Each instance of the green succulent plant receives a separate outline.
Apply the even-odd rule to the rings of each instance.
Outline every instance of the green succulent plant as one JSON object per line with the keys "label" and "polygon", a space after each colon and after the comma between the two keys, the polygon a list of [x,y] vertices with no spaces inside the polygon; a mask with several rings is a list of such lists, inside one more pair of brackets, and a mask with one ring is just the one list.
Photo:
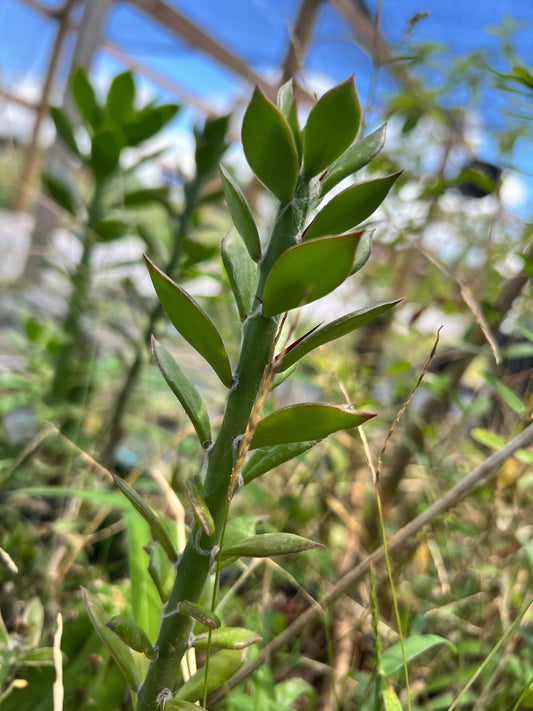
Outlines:
{"label": "green succulent plant", "polygon": [[[86,605],[94,625],[127,677],[135,707],[140,711],[162,707],[184,709],[227,681],[245,660],[247,646],[260,640],[254,631],[221,627],[213,605],[200,602],[210,576],[237,557],[267,557],[305,551],[322,545],[291,533],[279,532],[252,535],[227,544],[224,539],[230,502],[238,488],[309,448],[332,433],[362,425],[375,414],[332,403],[297,403],[263,416],[262,408],[277,374],[289,375],[300,359],[318,346],[343,336],[392,308],[396,301],[375,304],[317,327],[295,342],[280,346],[279,333],[288,313],[333,291],[363,266],[370,254],[371,238],[359,225],[376,211],[400,174],[349,185],[326,201],[331,189],[375,158],[384,143],[385,127],[356,143],[361,109],[352,77],[324,94],[311,110],[305,127],[300,129],[292,82],[282,86],[275,105],[257,88],[243,116],[242,135],[244,154],[255,175],[278,202],[277,213],[270,235],[261,237],[252,211],[241,188],[223,166],[219,172],[228,208],[236,230],[221,241],[222,259],[241,319],[241,346],[237,362],[231,362],[225,342],[213,321],[187,291],[146,258],[148,270],[158,297],[174,327],[213,370],[228,394],[222,423],[215,433],[197,387],[168,352],[154,339],[152,351],[164,377],[189,416],[206,458],[202,480],[189,489],[189,502],[195,519],[184,551],[179,556],[160,519],[132,487],[115,476],[116,484],[151,527],[154,540],[150,547],[150,572],[163,603],[159,637],[151,643],[135,621],[121,617],[109,622],[90,593],[85,593]],[[191,645],[201,644],[209,649],[207,664],[185,683],[179,681],[180,661]],[[204,635],[192,635],[195,622],[207,628]],[[223,649],[209,656],[217,646]]]}

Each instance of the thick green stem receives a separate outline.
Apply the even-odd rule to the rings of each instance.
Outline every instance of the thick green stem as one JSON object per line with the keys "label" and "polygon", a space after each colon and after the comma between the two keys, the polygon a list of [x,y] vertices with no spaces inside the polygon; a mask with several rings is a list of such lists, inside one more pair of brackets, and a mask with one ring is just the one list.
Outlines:
{"label": "thick green stem", "polygon": [[178,567],[174,588],[166,606],[157,643],[159,657],[151,664],[146,678],[139,692],[137,711],[152,711],[157,708],[157,700],[163,689],[174,691],[177,683],[180,661],[188,647],[194,620],[178,613],[182,600],[198,601],[206,583],[210,568],[216,557],[226,507],[231,475],[240,437],[244,434],[257,396],[264,371],[269,362],[278,324],[278,318],[264,318],[259,304],[268,272],[280,254],[294,243],[300,222],[291,203],[280,211],[274,227],[268,250],[262,262],[257,296],[258,300],[257,308],[244,323],[241,352],[234,378],[235,383],[228,396],[222,425],[216,441],[208,455],[208,464],[203,494],[215,523],[215,532],[211,538],[202,533],[197,526],[193,527]]}
{"label": "thick green stem", "polygon": [[99,182],[96,186],[89,210],[87,226],[83,236],[83,249],[81,258],[72,277],[72,292],[67,312],[63,321],[62,334],[67,339],[60,349],[56,359],[54,374],[50,394],[52,400],[56,402],[63,400],[70,401],[74,400],[73,393],[80,390],[72,381],[76,364],[82,329],[82,320],[87,308],[91,278],[91,261],[94,241],[93,236],[94,226],[100,221],[103,195],[103,184]]}

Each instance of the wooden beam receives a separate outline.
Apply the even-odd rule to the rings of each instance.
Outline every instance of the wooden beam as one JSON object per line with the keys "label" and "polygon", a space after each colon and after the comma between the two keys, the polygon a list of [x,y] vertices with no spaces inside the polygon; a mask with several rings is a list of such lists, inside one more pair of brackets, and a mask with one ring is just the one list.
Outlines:
{"label": "wooden beam", "polygon": [[276,90],[258,74],[250,68],[246,62],[229,51],[225,47],[214,40],[196,25],[168,4],[160,0],[129,0],[131,4],[144,12],[166,28],[179,36],[190,46],[203,53],[246,81],[253,85],[258,85],[271,97],[275,96]]}
{"label": "wooden beam", "polygon": [[[76,41],[70,64],[68,85],[74,69],[78,66],[83,66],[88,74],[92,58],[100,42],[101,33],[108,11],[115,0],[85,0],[82,17],[78,27]],[[35,217],[35,227],[32,237],[32,242],[25,266],[24,277],[37,283],[41,277],[40,262],[40,256],[49,236],[57,225],[57,214],[49,209],[46,203],[38,202]],[[45,169],[49,169],[54,163],[65,164],[67,160],[67,151],[58,137],[47,153]],[[67,90],[63,102],[63,108],[66,112],[75,122],[79,120],[71,92]],[[69,7],[73,4],[73,0],[66,0],[64,7]],[[67,30],[70,26],[64,21],[63,25]]]}
{"label": "wooden beam", "polygon": [[373,18],[366,7],[363,0],[328,0],[331,4],[350,26],[361,47],[400,84],[408,91],[418,93],[419,88],[418,84],[410,75],[405,68],[397,59],[390,46],[380,32]]}
{"label": "wooden beam", "polygon": [[293,30],[290,35],[290,43],[282,67],[282,76],[281,83],[283,84],[296,75],[302,69],[305,54],[308,48],[321,4],[323,0],[302,0],[299,10],[298,16]]}
{"label": "wooden beam", "polygon": [[22,212],[27,210],[32,193],[31,189],[36,181],[41,159],[41,148],[39,144],[39,137],[42,124],[49,111],[49,101],[64,42],[69,29],[69,16],[75,0],[66,0],[57,16],[58,26],[55,40],[50,57],[46,76],[43,85],[39,104],[36,110],[31,140],[26,152],[25,159],[14,202],[13,208],[14,212]]}
{"label": "wooden beam", "polygon": [[35,101],[31,101],[22,97],[16,95],[7,90],[5,90],[0,87],[0,97],[29,109],[35,111],[39,108],[39,103]]}
{"label": "wooden beam", "polygon": [[[108,14],[116,0],[85,0],[82,17],[78,26],[78,31],[70,68],[70,77],[75,69],[80,66],[89,74],[93,58],[101,42],[103,31]],[[74,103],[69,92],[66,93],[64,107],[67,113],[72,110]]]}
{"label": "wooden beam", "polygon": [[59,13],[61,12],[62,8],[55,8],[47,7],[37,0],[17,0],[21,3],[49,17],[53,18],[57,18]]}
{"label": "wooden beam", "polygon": [[128,54],[117,45],[108,41],[104,41],[101,46],[101,49],[116,58],[132,71],[139,73],[151,80],[174,95],[182,103],[193,108],[206,115],[212,115],[215,113],[212,106],[189,93],[178,84],[146,64]]}

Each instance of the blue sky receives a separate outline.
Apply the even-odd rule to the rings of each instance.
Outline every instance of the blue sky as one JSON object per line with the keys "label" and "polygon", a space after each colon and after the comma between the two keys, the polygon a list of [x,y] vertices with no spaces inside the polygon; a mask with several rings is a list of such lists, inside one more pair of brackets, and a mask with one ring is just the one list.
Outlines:
{"label": "blue sky", "polygon": [[[417,25],[412,40],[444,43],[450,48],[444,56],[452,57],[476,50],[497,50],[497,38],[487,33],[489,27],[499,25],[511,14],[517,23],[524,23],[524,29],[516,33],[515,42],[525,61],[532,60],[531,32],[533,23],[533,2],[511,3],[507,0],[473,0],[463,3],[451,0],[381,0],[381,28],[393,47],[399,43],[412,16],[419,11],[427,11],[429,16]],[[174,6],[261,73],[269,74],[280,65],[286,50],[289,28],[294,24],[300,0],[169,0]],[[118,1],[109,15],[105,31],[106,38],[116,43],[144,62],[157,68],[200,97],[205,98],[238,90],[242,83],[225,70],[195,53],[128,3]],[[0,5],[0,35],[2,39],[0,54],[2,85],[9,85],[29,76],[42,76],[54,33],[54,24],[17,0],[4,0]],[[335,82],[354,72],[362,89],[367,87],[371,65],[366,56],[355,44],[349,30],[332,7],[325,2],[320,11],[312,48],[306,62],[305,72],[328,75]],[[61,4],[59,0],[45,0],[43,4],[56,7]],[[366,0],[370,6],[376,6],[377,0]]]}
{"label": "blue sky", "polygon": [[[470,52],[477,52],[494,69],[509,69],[509,64],[502,56],[502,41],[493,28],[514,25],[513,48],[526,66],[533,67],[533,2],[511,3],[507,0],[471,0],[461,3],[456,0],[381,0],[381,29],[392,46],[398,47],[414,13],[427,11],[429,15],[414,28],[410,42],[433,44],[424,63],[411,70],[436,89],[441,86],[454,61]],[[225,111],[230,110],[236,98],[244,101],[252,88],[225,69],[196,52],[127,3],[117,2],[108,16],[104,36],[131,55],[173,80],[188,93]],[[274,78],[286,52],[289,33],[298,11],[300,0],[167,0],[261,74]],[[36,95],[45,70],[55,31],[54,23],[17,0],[2,0],[0,6],[0,84],[4,88]],[[372,66],[366,54],[358,48],[347,26],[329,4],[325,3],[321,7],[311,49],[306,58],[303,76],[313,89],[320,90],[354,73],[362,101],[366,101]],[[493,91],[493,76],[486,76],[475,105],[479,120],[487,135],[481,157],[498,161],[498,150],[489,134],[509,121],[510,95]],[[458,81],[446,99],[449,108],[462,108],[475,97],[474,91]],[[96,73],[108,76],[123,69],[120,63],[101,51],[95,59]],[[524,145],[512,159],[524,172],[533,172],[531,147]],[[395,91],[395,85],[385,71],[381,70],[376,95],[378,101]],[[182,112],[181,121],[192,121],[195,112]],[[410,54],[412,46],[404,45],[398,48],[400,54]],[[54,7],[61,5],[61,0],[45,0],[44,4]],[[367,0],[369,6],[374,10],[380,0]],[[145,81],[150,91],[160,91],[156,87]],[[166,100],[173,97],[163,91]]]}

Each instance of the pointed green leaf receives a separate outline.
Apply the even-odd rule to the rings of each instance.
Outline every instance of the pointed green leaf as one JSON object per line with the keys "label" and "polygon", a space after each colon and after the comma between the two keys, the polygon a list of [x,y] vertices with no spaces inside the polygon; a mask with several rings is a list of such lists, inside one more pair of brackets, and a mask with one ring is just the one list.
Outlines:
{"label": "pointed green leaf", "polygon": [[255,643],[262,641],[262,637],[254,631],[240,627],[225,627],[213,631],[210,633],[205,633],[194,636],[193,645],[196,649],[206,649],[210,646],[219,649],[233,649],[238,650],[243,649]]}
{"label": "pointed green leaf", "polygon": [[518,325],[517,327],[521,334],[525,336],[530,343],[533,344],[533,330],[530,329],[522,325]]}
{"label": "pointed green leaf", "polygon": [[45,186],[52,199],[63,209],[73,215],[77,214],[80,203],[80,198],[76,191],[75,186],[72,181],[58,171],[51,173],[45,173],[42,178]]}
{"label": "pointed green leaf", "polygon": [[[407,663],[416,657],[431,648],[437,645],[447,644],[454,649],[456,648],[446,639],[435,634],[415,635],[404,640],[404,646]],[[382,653],[381,664],[381,668],[384,674],[389,675],[397,671],[403,667],[403,660],[402,649],[400,643],[396,643]]]}
{"label": "pointed green leaf", "polygon": [[287,379],[293,375],[296,369],[296,364],[282,372],[277,372],[274,377],[271,388],[271,391],[275,389],[280,385]]}
{"label": "pointed green leaf", "polygon": [[[168,149],[168,148],[160,148],[145,152],[143,150],[142,154],[130,154],[130,158],[133,161],[128,163],[123,169],[123,176],[128,177],[132,176],[135,174],[144,166],[155,161],[164,155]],[[170,191],[170,186],[167,187]],[[153,189],[158,190],[158,187]]]}
{"label": "pointed green leaf", "polygon": [[533,451],[524,449],[518,449],[515,453],[515,457],[520,461],[525,464],[529,466],[533,466]]}
{"label": "pointed green leaf", "polygon": [[80,66],[74,72],[72,78],[72,95],[79,111],[82,117],[87,124],[95,130],[101,122],[102,110],[97,101],[95,93],[86,73]]}
{"label": "pointed green leaf", "polygon": [[285,251],[274,265],[267,279],[263,296],[263,313],[267,318],[311,302],[331,292],[347,278],[351,271],[362,232],[337,236],[328,236],[298,244]]}
{"label": "pointed green leaf", "polygon": [[185,600],[179,603],[179,610],[181,615],[189,616],[198,621],[202,624],[212,629],[218,629],[221,625],[219,617],[210,609],[193,602]]}
{"label": "pointed green leaf", "polygon": [[228,522],[225,533],[224,540],[225,545],[231,545],[255,534],[257,526],[260,522],[264,520],[260,515],[247,514],[231,518]]}
{"label": "pointed green leaf", "polygon": [[311,704],[316,692],[314,688],[310,683],[299,677],[292,677],[276,683],[273,689],[275,697],[275,701],[279,709],[297,708],[296,703],[304,693],[308,700],[307,703]]}
{"label": "pointed green leaf", "polygon": [[144,654],[149,659],[153,660],[156,655],[146,633],[136,622],[124,615],[115,615],[105,625],[120,638],[127,646],[136,651]]}
{"label": "pointed green leaf", "polygon": [[208,711],[204,707],[188,701],[181,700],[173,697],[170,701],[164,701],[161,706],[162,711]]}
{"label": "pointed green leaf", "polygon": [[101,181],[112,175],[117,169],[119,165],[121,146],[118,138],[114,132],[108,129],[104,129],[94,134],[92,138],[91,147],[91,155],[89,160],[89,164],[97,181]]}
{"label": "pointed green leaf", "polygon": [[215,172],[222,156],[228,147],[227,136],[230,116],[228,115],[217,117],[209,117],[206,119],[202,129],[195,128],[196,147],[195,152],[196,177],[204,179]]}
{"label": "pointed green leaf", "polygon": [[470,434],[473,439],[481,444],[497,451],[505,446],[505,442],[503,438],[496,433],[486,429],[480,428],[475,428],[471,430]]}
{"label": "pointed green leaf", "polygon": [[[0,612],[0,653],[7,648],[10,642],[10,638],[2,616],[1,611]],[[1,554],[3,559],[5,553],[4,549],[0,549]]]}
{"label": "pointed green leaf", "polygon": [[533,75],[527,68],[517,65],[512,68],[512,75],[517,81],[525,86],[530,89],[533,89]]}
{"label": "pointed green leaf", "polygon": [[133,117],[126,122],[121,127],[127,142],[127,146],[136,146],[150,138],[159,132],[176,114],[180,107],[175,104],[166,104],[158,106],[149,106],[135,113]]}
{"label": "pointed green leaf", "polygon": [[[237,672],[244,662],[246,657],[246,650],[223,650],[210,657],[209,663],[207,682],[207,692],[208,694],[224,684]],[[205,667],[197,672],[186,682],[181,687],[173,699],[178,700],[182,700],[193,702],[202,699],[204,691],[205,676],[206,672]]]}
{"label": "pointed green leaf", "polygon": [[527,410],[525,403],[507,386],[501,381],[495,378],[486,372],[484,375],[485,380],[494,388],[499,396],[513,411],[519,415],[524,415]]}
{"label": "pointed green leaf", "polygon": [[106,113],[108,123],[115,126],[121,126],[126,119],[132,114],[135,95],[135,83],[131,72],[124,72],[114,77],[109,88],[106,100]]}
{"label": "pointed green leaf", "polygon": [[38,646],[42,634],[44,621],[44,610],[43,605],[38,597],[32,597],[25,606],[21,621],[21,629],[24,630],[25,646],[34,648]]}
{"label": "pointed green leaf", "polygon": [[40,647],[36,649],[25,650],[13,657],[10,656],[9,661],[12,666],[19,665],[34,667],[47,666],[53,666],[54,662],[53,655],[54,651],[52,647]]}
{"label": "pointed green leaf", "polygon": [[241,473],[246,484],[267,472],[299,455],[313,447],[319,441],[305,441],[303,442],[294,442],[257,449],[249,458],[243,467]]}
{"label": "pointed green leaf", "polygon": [[131,503],[148,524],[155,538],[159,541],[168,557],[171,562],[175,562],[177,555],[174,546],[165,529],[153,511],[141,498],[134,488],[127,482],[116,474],[112,473],[113,480],[117,486]]}
{"label": "pointed green leaf", "polygon": [[292,348],[290,345],[276,369],[282,371],[288,368],[312,350],[326,343],[341,337],[370,322],[396,305],[400,300],[379,303],[345,315],[331,322],[312,332],[306,337],[297,342]]}
{"label": "pointed green leaf", "polygon": [[302,135],[299,125],[296,101],[294,95],[294,83],[292,79],[281,86],[278,92],[277,99],[277,104],[278,108],[291,128],[297,149],[299,158],[301,161],[302,152],[303,148],[302,143]]}
{"label": "pointed green leaf", "polygon": [[241,237],[232,230],[224,236],[221,245],[221,255],[237,306],[241,320],[245,320],[253,307],[258,278],[257,266],[251,258]]}
{"label": "pointed green leaf", "polygon": [[156,541],[151,541],[143,548],[149,555],[148,572],[153,581],[162,602],[164,603],[168,601],[172,590],[174,579],[174,566],[169,560],[160,544]]}
{"label": "pointed green leaf", "polygon": [[[128,562],[128,572],[131,589],[129,596],[131,606],[130,615],[136,622],[145,631],[149,638],[155,640],[159,631],[160,615],[160,601],[157,589],[147,573],[146,559],[144,555],[140,553],[153,539],[149,525],[135,510],[128,512],[124,517],[126,526],[125,534]],[[166,555],[161,547],[161,555]],[[167,563],[171,565],[167,558]]]}
{"label": "pointed green leaf", "polygon": [[67,148],[78,157],[81,157],[82,155],[75,137],[74,128],[69,118],[64,110],[58,107],[51,107],[50,112],[57,134]]}
{"label": "pointed green leaf", "polygon": [[100,241],[105,242],[111,241],[119,238],[127,234],[131,229],[130,224],[124,220],[117,218],[111,218],[98,222],[93,229]]}
{"label": "pointed green leaf", "polygon": [[395,691],[388,681],[384,686],[382,691],[383,701],[385,711],[403,711],[400,701],[397,696]]}
{"label": "pointed green leaf", "polygon": [[241,236],[252,259],[257,262],[261,256],[261,246],[258,231],[249,205],[240,187],[233,179],[221,164],[219,168],[224,195],[233,222],[237,230]]}
{"label": "pointed green leaf", "polygon": [[222,558],[235,557],[270,557],[280,555],[293,554],[313,549],[325,547],[321,544],[294,534],[281,532],[275,532],[273,533],[257,534],[247,539],[227,547],[224,547],[221,554]]}
{"label": "pointed green leaf", "polygon": [[373,133],[351,146],[333,163],[320,180],[320,187],[321,195],[323,196],[343,179],[353,174],[369,163],[377,156],[384,146],[386,133],[386,124]]}
{"label": "pointed green leaf", "polygon": [[358,247],[350,275],[354,274],[364,266],[371,255],[373,231],[365,231],[362,235]]}
{"label": "pointed green leaf", "polygon": [[204,402],[190,378],[179,366],[168,350],[159,344],[152,335],[152,350],[155,360],[161,371],[165,380],[180,402],[192,423],[202,446],[207,448],[211,441],[211,431],[209,417]]}
{"label": "pointed green leaf", "polygon": [[504,351],[506,359],[511,359],[528,358],[533,356],[533,343],[522,342],[520,343],[513,343],[508,346],[506,346]]}
{"label": "pointed green leaf", "polygon": [[194,517],[198,524],[207,536],[212,536],[215,530],[215,525],[211,514],[207,505],[202,497],[201,488],[196,481],[186,483],[186,493],[190,504],[193,511]]}
{"label": "pointed green leaf", "polygon": [[394,183],[401,173],[399,172],[386,177],[358,184],[348,188],[334,197],[323,207],[304,232],[303,239],[309,240],[329,234],[337,234],[349,230],[358,225],[375,211],[383,201]]}
{"label": "pointed green leaf", "polygon": [[250,444],[250,449],[273,446],[285,443],[319,440],[339,430],[353,428],[374,417],[374,414],[355,411],[350,409],[322,403],[303,403],[282,408],[262,419],[257,425]]}
{"label": "pointed green leaf", "polygon": [[108,617],[99,601],[87,590],[82,587],[81,592],[85,608],[96,632],[124,675],[130,688],[136,690],[139,684],[134,658],[131,650],[119,637],[106,627],[106,622]]}
{"label": "pointed green leaf", "polygon": [[162,128],[175,117],[180,110],[180,105],[175,103],[170,103],[166,104],[163,104],[155,107],[151,110],[157,114],[160,126],[159,131]]}
{"label": "pointed green leaf", "polygon": [[305,176],[309,179],[324,170],[346,150],[355,138],[359,127],[361,112],[353,77],[335,86],[321,97],[310,112],[303,134],[303,160]]}
{"label": "pointed green leaf", "polygon": [[156,292],[171,322],[178,331],[198,353],[204,357],[216,373],[225,386],[230,387],[232,383],[232,373],[230,363],[221,337],[211,319],[189,295],[162,272],[145,256],[145,260]]}
{"label": "pointed green leaf", "polygon": [[296,186],[299,164],[297,151],[291,129],[281,113],[264,95],[257,87],[246,110],[242,126],[242,142],[245,155],[250,166],[257,177],[283,204],[291,199]]}
{"label": "pointed green leaf", "polygon": [[160,186],[162,187],[146,188],[131,191],[124,194],[124,205],[127,207],[133,207],[149,205],[156,203],[160,203],[166,208],[168,208],[170,197],[170,191],[169,186]]}

